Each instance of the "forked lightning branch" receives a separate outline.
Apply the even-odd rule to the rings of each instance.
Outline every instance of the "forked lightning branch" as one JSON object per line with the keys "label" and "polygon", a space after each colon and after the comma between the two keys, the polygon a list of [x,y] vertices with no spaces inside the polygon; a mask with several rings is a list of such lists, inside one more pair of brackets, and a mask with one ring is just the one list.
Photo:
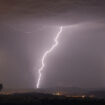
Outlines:
{"label": "forked lightning branch", "polygon": [[38,71],[38,78],[36,86],[38,89],[39,87],[42,75],[42,71],[44,70],[45,64],[45,60],[48,54],[52,52],[55,48],[55,46],[56,48],[59,43],[58,40],[62,32],[63,28],[62,25],[59,29],[59,30],[54,40],[55,44],[54,42],[54,46],[53,44],[52,47],[43,54],[41,61],[41,66]]}

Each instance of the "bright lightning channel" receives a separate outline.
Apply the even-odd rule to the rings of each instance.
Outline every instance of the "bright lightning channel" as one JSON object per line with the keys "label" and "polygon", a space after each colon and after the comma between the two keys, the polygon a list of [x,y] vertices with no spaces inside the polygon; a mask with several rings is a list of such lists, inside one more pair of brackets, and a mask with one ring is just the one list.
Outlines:
{"label": "bright lightning channel", "polygon": [[39,74],[37,83],[36,87],[39,88],[41,78],[42,74],[41,72],[42,72],[45,66],[45,63],[44,63],[47,56],[47,55],[53,51],[56,46],[57,48],[58,42],[58,37],[59,39],[61,32],[62,34],[63,27],[61,26],[58,33],[57,34],[54,40],[55,42],[53,46],[48,50],[45,52],[43,56],[41,61],[42,65],[40,69],[38,71]]}

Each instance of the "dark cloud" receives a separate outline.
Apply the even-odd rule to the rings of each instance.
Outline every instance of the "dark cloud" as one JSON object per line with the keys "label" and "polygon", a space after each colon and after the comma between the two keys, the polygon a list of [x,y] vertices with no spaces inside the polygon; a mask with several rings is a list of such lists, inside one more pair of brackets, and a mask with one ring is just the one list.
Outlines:
{"label": "dark cloud", "polygon": [[100,20],[102,21],[105,17],[104,13],[105,5],[104,7],[105,3],[103,0],[97,1],[99,0],[43,0],[45,1],[41,0],[0,0],[0,12],[4,20],[4,16],[6,19],[9,18],[9,20],[15,18],[15,21],[19,19],[19,20],[24,21],[24,19],[33,19],[35,21],[39,20],[43,22],[45,22],[46,25],[49,20],[49,23],[56,24],[66,24],[77,23],[77,22],[94,20],[94,19],[99,21]]}

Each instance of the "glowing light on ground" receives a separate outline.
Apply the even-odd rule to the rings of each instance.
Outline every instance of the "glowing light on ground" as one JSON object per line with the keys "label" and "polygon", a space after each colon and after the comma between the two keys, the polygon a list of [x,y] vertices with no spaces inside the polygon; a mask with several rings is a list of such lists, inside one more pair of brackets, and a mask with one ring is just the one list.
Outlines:
{"label": "glowing light on ground", "polygon": [[42,72],[45,66],[45,60],[48,54],[52,52],[53,51],[56,46],[57,48],[58,42],[58,37],[59,39],[61,32],[62,34],[63,27],[61,26],[58,33],[57,34],[54,40],[55,42],[53,46],[48,50],[45,52],[41,60],[42,65],[41,66],[41,67],[38,71],[39,76],[38,74],[38,80],[36,86],[38,89],[40,84],[42,73],[40,72]]}

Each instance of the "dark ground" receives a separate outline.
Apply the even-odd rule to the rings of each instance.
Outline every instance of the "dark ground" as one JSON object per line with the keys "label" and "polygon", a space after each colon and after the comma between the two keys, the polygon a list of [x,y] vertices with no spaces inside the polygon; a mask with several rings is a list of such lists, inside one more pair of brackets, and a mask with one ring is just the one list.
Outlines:
{"label": "dark ground", "polygon": [[68,96],[68,98],[64,96],[56,96],[48,94],[34,93],[23,93],[25,94],[20,94],[4,95],[0,95],[0,105],[6,105],[8,104],[13,105],[11,104],[16,105],[105,105],[105,101],[104,99],[100,99],[92,98],[91,99],[87,97],[88,98],[81,99],[83,98],[69,98]]}

